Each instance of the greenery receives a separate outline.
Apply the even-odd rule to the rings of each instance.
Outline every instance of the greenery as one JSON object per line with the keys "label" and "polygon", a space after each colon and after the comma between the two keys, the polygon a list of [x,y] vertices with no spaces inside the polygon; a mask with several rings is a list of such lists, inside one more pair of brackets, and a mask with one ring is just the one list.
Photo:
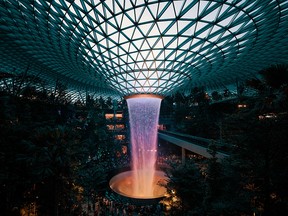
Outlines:
{"label": "greenery", "polygon": [[[185,164],[171,162],[165,171],[168,177],[167,194],[162,203],[170,204],[168,214],[173,215],[225,216],[246,215],[278,216],[287,214],[288,208],[288,186],[286,182],[288,177],[288,136],[287,132],[288,118],[288,67],[284,65],[274,65],[259,72],[259,76],[249,80],[244,84],[239,85],[239,94],[232,100],[223,100],[231,97],[231,93],[226,88],[223,93],[213,92],[211,101],[204,88],[196,88],[188,93],[177,93],[164,99],[161,108],[161,115],[173,121],[168,129],[217,140],[230,145],[227,149],[228,157],[221,161],[216,158],[218,147],[213,141],[208,149],[211,159],[187,160]],[[57,81],[54,88],[48,90],[39,78],[28,75],[28,69],[22,74],[1,76],[0,103],[0,210],[3,215],[19,215],[20,210],[32,213],[36,211],[39,215],[81,215],[81,203],[94,203],[98,195],[103,194],[110,171],[116,168],[122,158],[119,154],[121,147],[114,141],[112,133],[107,130],[104,113],[104,109],[110,109],[113,105],[111,97],[105,100],[101,97],[95,100],[87,94],[85,102],[79,100],[73,103],[64,84]],[[245,97],[246,91],[255,93]],[[240,108],[239,104],[246,105]]]}
{"label": "greenery", "polygon": [[67,93],[66,86],[57,81],[53,91],[38,87],[41,80],[28,76],[27,72],[20,75],[3,77],[0,94],[1,107],[0,112],[0,160],[1,164],[0,171],[0,210],[2,215],[19,215],[21,211],[33,215],[36,211],[38,215],[81,215],[81,203],[95,200],[98,194],[102,192],[106,187],[108,173],[113,169],[111,161],[116,157],[115,151],[119,149],[114,142],[112,134],[107,130],[103,109],[111,106],[111,100],[95,100],[89,97],[88,104],[78,103],[73,103]]}
{"label": "greenery", "polygon": [[[189,94],[176,94],[182,96],[182,100],[176,99],[169,104],[180,104],[171,109],[178,109],[180,119],[174,121],[176,125],[186,124],[184,127],[174,127],[175,130],[193,135],[212,138],[230,144],[228,153],[230,156],[220,162],[214,157],[218,147],[213,144],[208,148],[212,158],[201,161],[189,161],[187,165],[173,166],[168,172],[169,182],[167,187],[170,198],[177,193],[177,201],[171,211],[176,215],[254,215],[275,216],[288,214],[288,190],[286,182],[288,175],[287,165],[288,161],[288,137],[287,133],[288,117],[288,67],[284,65],[274,65],[259,72],[259,77],[248,80],[245,85],[241,85],[238,95],[232,101],[220,101],[226,97],[221,95],[217,92],[213,92],[211,98],[215,101],[208,100],[202,92],[197,89]],[[245,96],[244,91],[256,93]],[[238,104],[246,106],[237,108]],[[217,131],[215,135],[210,130]]]}
{"label": "greenery", "polygon": [[168,178],[168,182],[166,186],[169,195],[164,199],[163,203],[169,206],[169,211],[171,215],[187,215],[188,213],[195,214],[202,211],[202,204],[204,196],[204,188],[203,179],[204,179],[201,175],[200,169],[196,166],[194,161],[188,160],[185,164],[181,164],[170,162],[170,168],[165,171]]}

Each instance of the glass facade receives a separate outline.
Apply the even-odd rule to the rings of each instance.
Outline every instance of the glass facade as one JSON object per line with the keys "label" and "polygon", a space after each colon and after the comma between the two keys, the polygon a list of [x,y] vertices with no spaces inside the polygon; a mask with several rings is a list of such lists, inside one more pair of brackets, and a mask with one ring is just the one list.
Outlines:
{"label": "glass facade", "polygon": [[128,1],[116,0],[99,1],[95,0],[57,0],[53,1],[35,0],[1,0],[0,21],[1,37],[0,66],[1,72],[10,73],[21,73],[27,70],[29,74],[34,74],[52,83],[59,80],[68,85],[71,91],[89,91],[100,95],[116,97],[139,93],[150,93],[164,95],[170,94],[179,89],[190,89],[197,86],[205,86],[210,89],[214,89],[254,75],[260,70],[272,64],[287,63],[288,55],[287,43],[288,14],[288,2],[284,0],[230,0],[222,1],[190,0],[174,1],[168,0],[158,1],[132,0]]}

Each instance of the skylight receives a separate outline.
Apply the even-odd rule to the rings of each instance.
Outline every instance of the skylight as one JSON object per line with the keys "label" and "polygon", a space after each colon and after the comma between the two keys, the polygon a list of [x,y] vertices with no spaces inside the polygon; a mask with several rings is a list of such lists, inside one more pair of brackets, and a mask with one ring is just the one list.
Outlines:
{"label": "skylight", "polygon": [[[226,1],[190,0],[137,1],[111,0],[102,1],[94,0],[78,0],[36,1],[32,4],[25,1],[15,0],[1,2],[1,27],[7,36],[6,42],[15,41],[28,53],[33,53],[33,59],[49,68],[55,76],[79,78],[77,81],[97,87],[105,85],[107,89],[115,90],[121,94],[144,93],[167,94],[183,86],[204,85],[221,85],[236,77],[229,77],[229,73],[243,77],[248,71],[237,69],[232,65],[243,64],[248,64],[247,68],[256,63],[252,61],[253,57],[263,64],[270,55],[273,48],[273,54],[278,56],[278,60],[286,57],[284,47],[281,55],[277,55],[280,47],[277,43],[282,31],[275,36],[274,32],[287,15],[287,9],[288,5],[276,0],[242,1],[231,0]],[[94,81],[100,78],[106,82],[98,83]],[[21,67],[25,68],[27,63],[23,61]],[[33,20],[37,20],[37,24],[32,24]],[[274,43],[266,43],[273,39]],[[282,34],[286,37],[284,29]]]}

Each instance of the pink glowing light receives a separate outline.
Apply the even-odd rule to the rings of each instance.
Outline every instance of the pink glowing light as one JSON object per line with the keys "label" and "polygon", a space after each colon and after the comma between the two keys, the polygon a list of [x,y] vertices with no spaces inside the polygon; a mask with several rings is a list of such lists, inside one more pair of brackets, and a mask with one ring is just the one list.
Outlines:
{"label": "pink glowing light", "polygon": [[132,155],[132,160],[133,182],[134,180],[132,196],[143,197],[153,197],[154,185],[153,180],[154,180],[156,160],[157,160],[157,129],[159,117],[160,108],[162,97],[157,96],[153,95],[153,96],[138,95],[138,96],[129,97],[126,99],[127,101],[129,113],[129,119],[131,138]]}

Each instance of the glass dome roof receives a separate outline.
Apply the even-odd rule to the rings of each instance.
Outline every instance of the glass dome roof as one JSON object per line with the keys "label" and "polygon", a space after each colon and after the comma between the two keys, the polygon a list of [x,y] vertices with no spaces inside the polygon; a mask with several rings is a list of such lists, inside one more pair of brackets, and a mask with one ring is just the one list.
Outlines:
{"label": "glass dome roof", "polygon": [[60,80],[75,89],[83,89],[105,95],[121,96],[139,93],[150,93],[164,95],[170,94],[179,89],[190,89],[197,86],[205,86],[211,89],[227,85],[254,75],[260,70],[272,64],[283,63],[288,63],[288,0],[282,0],[177,0],[163,0],[159,1],[149,0],[15,0],[0,0],[0,25],[1,33],[0,72],[11,73],[19,73],[29,67],[29,72],[51,81]]}

